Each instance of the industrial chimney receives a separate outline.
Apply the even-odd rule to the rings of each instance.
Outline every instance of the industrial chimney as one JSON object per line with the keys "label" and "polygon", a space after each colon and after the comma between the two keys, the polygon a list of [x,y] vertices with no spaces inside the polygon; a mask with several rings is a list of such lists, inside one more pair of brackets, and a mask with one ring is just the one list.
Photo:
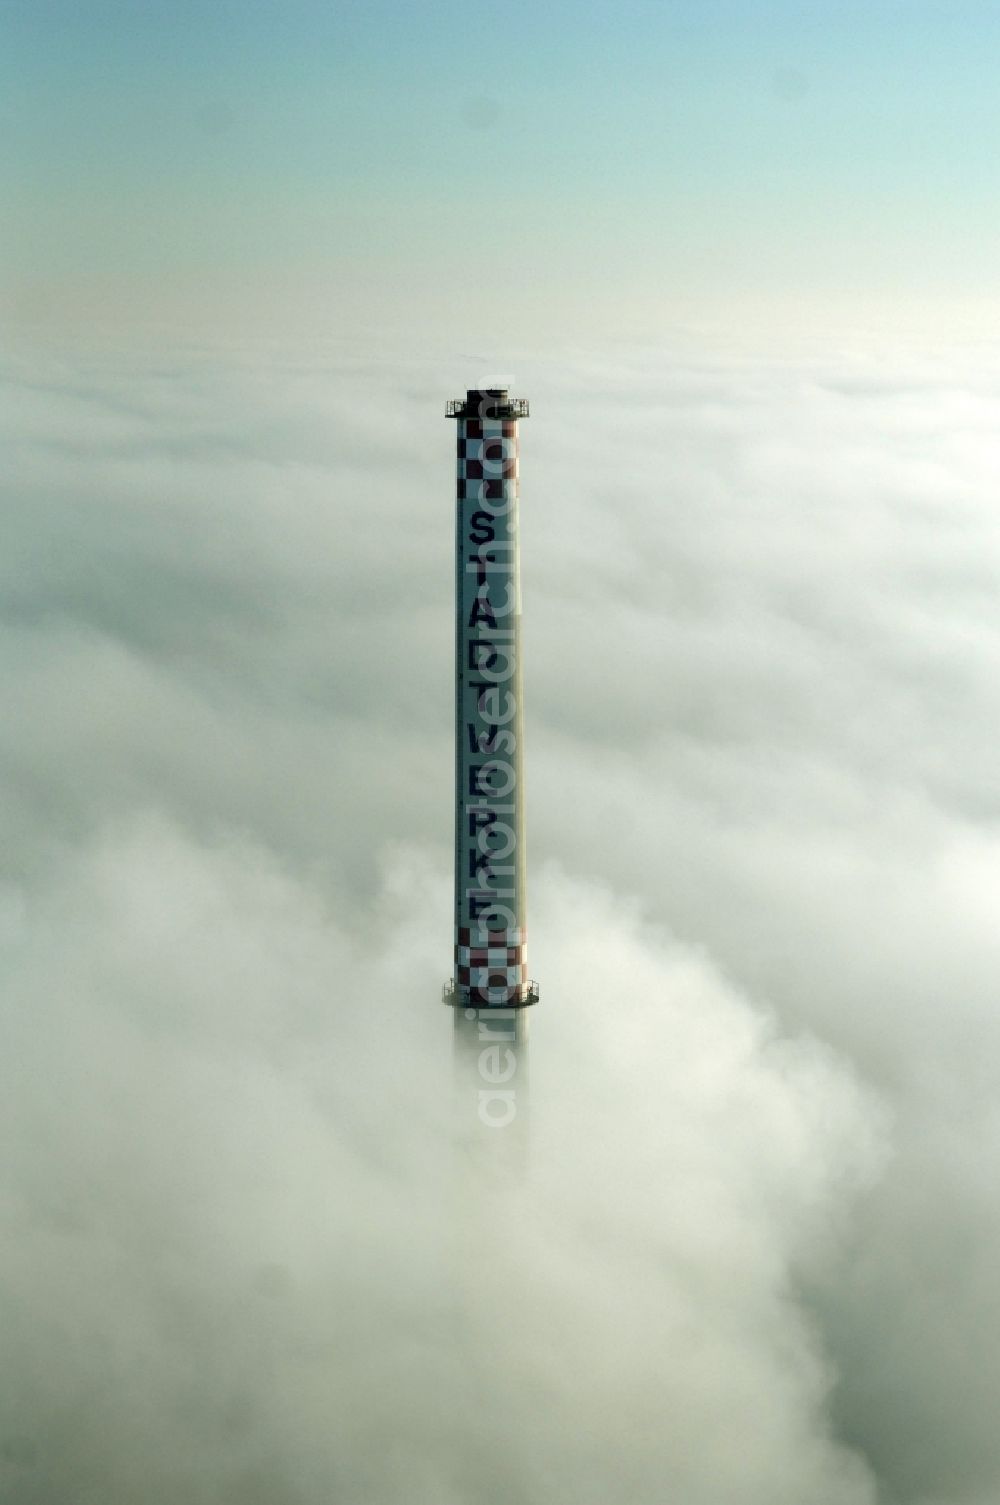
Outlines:
{"label": "industrial chimney", "polygon": [[528,401],[510,396],[506,387],[468,390],[466,397],[447,403],[446,415],[457,420],[455,779],[454,970],[443,997],[456,1008],[456,1020],[477,1021],[480,1012],[499,1010],[515,1023],[517,1038],[524,1036],[524,1020],[518,1012],[539,999],[527,970],[519,514],[519,419],[528,416]]}

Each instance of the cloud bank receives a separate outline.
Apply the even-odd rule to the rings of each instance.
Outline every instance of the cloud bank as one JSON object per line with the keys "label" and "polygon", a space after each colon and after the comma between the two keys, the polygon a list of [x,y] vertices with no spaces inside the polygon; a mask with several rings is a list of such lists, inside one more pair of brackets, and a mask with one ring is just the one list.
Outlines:
{"label": "cloud bank", "polygon": [[455,1137],[448,1018],[435,999],[449,953],[450,447],[440,401],[462,385],[451,364],[179,355],[155,368],[110,359],[11,366],[6,387],[9,541],[0,570],[4,616],[3,1009],[5,1382],[0,1397],[0,1485],[9,1501],[476,1501],[683,1500],[686,1505],[986,1505],[1000,1489],[993,1271],[1000,1248],[994,1197],[996,783],[992,770],[998,643],[991,598],[999,547],[988,484],[999,399],[984,358],[825,352],[781,362],[677,349],[519,364],[534,414],[522,438],[533,964],[544,991],[533,1024],[531,1101],[513,1158]]}

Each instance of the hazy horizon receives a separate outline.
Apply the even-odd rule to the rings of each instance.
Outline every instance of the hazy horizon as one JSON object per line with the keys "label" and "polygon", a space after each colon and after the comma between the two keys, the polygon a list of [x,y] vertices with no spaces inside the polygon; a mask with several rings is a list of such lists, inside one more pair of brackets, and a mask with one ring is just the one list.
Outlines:
{"label": "hazy horizon", "polygon": [[320,0],[133,6],[122,0],[45,0],[3,9],[5,231],[0,288],[3,322],[22,334],[198,339],[254,335],[401,340],[493,355],[530,342],[660,338],[677,326],[795,331],[919,330],[934,338],[970,338],[995,318],[998,214],[992,146],[1000,116],[994,77],[1000,15],[983,3],[895,0],[806,7],[787,0],[678,0],[577,8],[562,0],[539,7],[513,0],[499,13],[439,0],[409,10],[391,3],[321,5]]}

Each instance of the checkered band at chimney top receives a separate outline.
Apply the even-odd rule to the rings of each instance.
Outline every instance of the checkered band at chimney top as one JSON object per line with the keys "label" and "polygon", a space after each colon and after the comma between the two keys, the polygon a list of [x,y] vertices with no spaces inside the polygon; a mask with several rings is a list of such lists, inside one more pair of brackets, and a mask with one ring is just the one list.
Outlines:
{"label": "checkered band at chimney top", "polygon": [[457,419],[455,770],[455,887],[454,972],[444,991],[445,1001],[463,1009],[520,1009],[537,1001],[538,991],[527,970],[519,517],[519,419],[528,416],[528,401],[510,397],[506,387],[470,389],[465,398],[447,403],[446,416]]}

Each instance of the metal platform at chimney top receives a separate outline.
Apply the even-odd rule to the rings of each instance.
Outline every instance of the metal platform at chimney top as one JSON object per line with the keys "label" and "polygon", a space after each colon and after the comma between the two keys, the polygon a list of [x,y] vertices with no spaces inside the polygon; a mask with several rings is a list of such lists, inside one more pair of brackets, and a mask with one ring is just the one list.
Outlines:
{"label": "metal platform at chimney top", "polygon": [[447,401],[445,416],[449,418],[484,418],[497,420],[512,420],[529,417],[529,404],[526,398],[511,398],[505,393],[481,392],[466,398]]}

